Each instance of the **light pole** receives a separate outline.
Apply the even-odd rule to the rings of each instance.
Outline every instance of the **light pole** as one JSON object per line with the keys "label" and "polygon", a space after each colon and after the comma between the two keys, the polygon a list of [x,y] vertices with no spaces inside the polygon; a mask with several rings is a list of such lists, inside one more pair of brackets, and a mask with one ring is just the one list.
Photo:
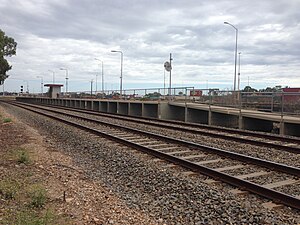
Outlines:
{"label": "light pole", "polygon": [[23,80],[23,82],[26,82],[27,86],[26,85],[27,88],[26,89],[28,90],[26,91],[28,95],[29,93],[29,84],[27,80]]}
{"label": "light pole", "polygon": [[69,80],[68,75],[68,69],[64,68],[60,68],[60,70],[65,70],[66,72],[66,76],[65,80],[66,78],[66,83],[65,94],[69,93],[68,92],[68,78]]}
{"label": "light pole", "polygon": [[37,76],[37,78],[41,78],[41,93],[43,97],[43,76]]}
{"label": "light pole", "polygon": [[47,70],[53,73],[53,85],[55,82],[55,72],[52,70]]}
{"label": "light pole", "polygon": [[229,25],[235,29],[236,33],[236,37],[235,50],[235,64],[234,79],[234,92],[236,89],[236,73],[237,67],[236,69],[237,65],[237,50],[238,34],[238,30],[235,26],[228,22],[225,22],[223,23]]}
{"label": "light pole", "polygon": [[238,67],[238,91],[240,91],[240,62],[241,52],[237,53],[239,54]]}
{"label": "light pole", "polygon": [[164,99],[165,97],[165,68],[164,70]]}
{"label": "light pole", "polygon": [[117,52],[121,54],[121,68],[120,83],[120,97],[122,97],[122,78],[123,64],[123,52],[121,51],[111,50],[111,52]]}
{"label": "light pole", "polygon": [[93,79],[89,82],[91,82],[91,98],[93,94]]}
{"label": "light pole", "polygon": [[102,76],[102,82],[101,80],[102,86],[102,92],[104,95],[104,74],[103,65],[103,61],[99,59],[95,58],[95,60],[97,60],[101,62],[102,66],[101,74]]}

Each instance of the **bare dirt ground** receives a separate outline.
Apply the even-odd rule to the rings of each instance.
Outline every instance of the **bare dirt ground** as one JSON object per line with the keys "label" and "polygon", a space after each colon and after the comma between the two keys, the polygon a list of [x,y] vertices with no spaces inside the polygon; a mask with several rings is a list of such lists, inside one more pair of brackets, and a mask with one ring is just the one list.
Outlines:
{"label": "bare dirt ground", "polygon": [[64,154],[62,150],[52,148],[46,137],[41,136],[36,130],[22,123],[6,113],[4,108],[0,106],[0,214],[0,224],[34,224],[67,224],[154,224],[150,218],[141,212],[132,211],[116,196],[100,183],[89,179],[85,176],[85,172],[73,162],[72,158]]}

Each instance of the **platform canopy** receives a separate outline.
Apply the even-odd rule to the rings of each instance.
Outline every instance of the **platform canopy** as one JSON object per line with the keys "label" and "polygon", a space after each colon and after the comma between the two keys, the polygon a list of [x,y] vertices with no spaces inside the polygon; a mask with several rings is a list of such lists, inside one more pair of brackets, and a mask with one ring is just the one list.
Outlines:
{"label": "platform canopy", "polygon": [[49,91],[48,94],[50,98],[58,98],[61,92],[61,87],[64,85],[60,84],[46,84],[43,86],[48,87],[49,87]]}

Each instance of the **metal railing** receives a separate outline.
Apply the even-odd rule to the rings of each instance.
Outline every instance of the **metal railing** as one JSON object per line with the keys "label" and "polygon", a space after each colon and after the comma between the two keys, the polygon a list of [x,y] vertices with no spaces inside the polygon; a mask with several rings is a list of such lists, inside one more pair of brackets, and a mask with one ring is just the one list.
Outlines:
{"label": "metal railing", "polygon": [[158,88],[136,89],[127,89],[122,91],[122,97],[119,90],[108,90],[96,92],[92,91],[74,92],[70,92],[66,94],[62,93],[58,97],[65,98],[86,98],[116,100],[140,100],[144,101],[148,100],[163,100],[168,101],[183,100],[185,101],[188,94],[188,90],[193,89],[193,87],[176,87],[171,89],[171,95],[168,94],[170,90],[169,88]]}
{"label": "metal railing", "polygon": [[227,107],[242,109],[246,109],[266,112],[275,113],[294,115],[300,115],[300,92],[251,92],[229,91],[222,91],[215,89],[211,89],[206,92],[201,92],[204,93],[200,96],[194,96],[194,102],[196,103]]}

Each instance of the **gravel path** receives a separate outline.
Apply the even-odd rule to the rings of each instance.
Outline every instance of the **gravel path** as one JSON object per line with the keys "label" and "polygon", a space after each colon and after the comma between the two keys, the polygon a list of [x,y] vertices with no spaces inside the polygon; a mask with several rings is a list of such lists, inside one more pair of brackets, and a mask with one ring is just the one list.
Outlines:
{"label": "gravel path", "polygon": [[78,164],[85,168],[85,172],[92,178],[100,181],[106,184],[109,189],[123,199],[130,208],[140,210],[148,215],[158,223],[175,224],[296,224],[300,222],[300,216],[299,211],[285,207],[280,210],[269,210],[262,207],[261,203],[268,201],[254,195],[239,196],[231,194],[227,192],[233,188],[224,184],[212,184],[208,185],[204,181],[208,178],[202,175],[193,177],[186,176],[181,173],[182,169],[163,168],[160,164],[152,160],[152,157],[142,154],[138,154],[128,148],[104,139],[65,125],[60,124],[51,120],[11,106],[6,106],[7,110],[14,115],[30,125],[39,129],[43,133],[49,137],[49,142],[62,149],[76,160]]}

